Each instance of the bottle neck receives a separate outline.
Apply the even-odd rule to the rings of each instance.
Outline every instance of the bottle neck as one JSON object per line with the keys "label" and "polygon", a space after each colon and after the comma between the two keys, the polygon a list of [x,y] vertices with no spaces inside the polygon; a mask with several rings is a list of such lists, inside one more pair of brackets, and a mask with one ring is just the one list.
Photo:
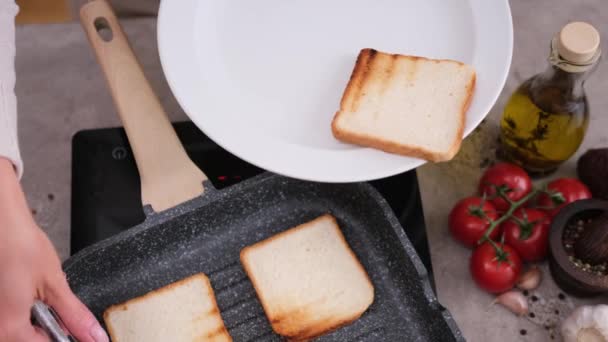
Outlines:
{"label": "bottle neck", "polygon": [[536,81],[542,84],[550,84],[553,89],[560,92],[562,97],[567,100],[578,100],[584,98],[584,84],[586,80],[594,71],[597,67],[601,58],[601,49],[598,48],[593,57],[587,63],[574,63],[563,58],[560,55],[557,48],[557,38],[553,38],[551,42],[550,54],[548,59],[550,64],[546,71],[536,76]]}
{"label": "bottle neck", "polygon": [[546,84],[551,84],[551,86],[559,90],[562,96],[568,99],[579,99],[584,97],[584,84],[589,75],[591,74],[594,68],[590,68],[589,70],[582,72],[569,72],[564,70],[558,66],[552,64],[542,73],[538,75],[537,81]]}

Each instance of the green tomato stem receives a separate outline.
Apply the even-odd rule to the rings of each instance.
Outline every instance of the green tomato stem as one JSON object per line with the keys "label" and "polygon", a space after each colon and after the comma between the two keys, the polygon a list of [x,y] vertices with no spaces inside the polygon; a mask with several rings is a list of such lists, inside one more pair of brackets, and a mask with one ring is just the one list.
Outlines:
{"label": "green tomato stem", "polygon": [[[523,205],[538,194],[540,190],[534,189],[531,192],[519,200],[514,202],[510,200],[510,207],[507,212],[498,219],[494,221],[490,219],[490,226],[486,230],[483,236],[478,242],[479,245],[484,242],[489,241],[493,242],[490,238],[491,233],[499,226],[504,222],[510,218],[513,217],[513,213]],[[495,244],[492,245],[496,248],[498,247]]]}

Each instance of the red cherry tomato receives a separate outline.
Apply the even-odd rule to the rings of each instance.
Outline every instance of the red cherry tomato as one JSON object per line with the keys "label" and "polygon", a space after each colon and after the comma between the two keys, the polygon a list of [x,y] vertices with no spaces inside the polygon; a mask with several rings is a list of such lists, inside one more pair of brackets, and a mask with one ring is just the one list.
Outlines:
{"label": "red cherry tomato", "polygon": [[[489,201],[485,201],[478,197],[468,197],[458,202],[451,211],[449,217],[449,228],[453,237],[468,247],[474,247],[490,225],[490,220],[496,220],[498,215],[494,206]],[[498,227],[491,233],[490,238],[495,239],[500,234]]]}
{"label": "red cherry tomato", "polygon": [[[480,195],[485,195],[489,197],[495,196],[497,187],[503,187],[506,192],[506,196],[512,201],[518,201],[527,195],[532,190],[532,183],[530,178],[526,172],[521,168],[513,164],[505,163],[498,163],[486,170],[480,181],[479,188]],[[502,198],[498,196],[490,200],[499,211],[507,211],[509,208],[509,203]]]}
{"label": "red cherry tomato", "polygon": [[514,213],[514,217],[509,219],[501,225],[505,243],[513,248],[524,261],[541,261],[546,257],[548,249],[548,244],[550,225],[550,221],[545,212],[535,209],[527,209],[521,208]]}
{"label": "red cherry tomato", "polygon": [[544,193],[539,196],[537,204],[541,207],[551,209],[546,209],[550,217],[555,216],[562,208],[568,204],[578,200],[587,199],[591,198],[592,194],[586,185],[576,179],[570,178],[561,178],[550,182],[547,186],[547,189],[553,194],[550,196]]}
{"label": "red cherry tomato", "polygon": [[499,253],[491,244],[486,242],[475,249],[470,260],[470,271],[475,282],[479,287],[491,293],[500,293],[511,289],[515,284],[520,274],[522,265],[521,260],[516,251],[512,248],[503,244],[495,244],[503,250]]}

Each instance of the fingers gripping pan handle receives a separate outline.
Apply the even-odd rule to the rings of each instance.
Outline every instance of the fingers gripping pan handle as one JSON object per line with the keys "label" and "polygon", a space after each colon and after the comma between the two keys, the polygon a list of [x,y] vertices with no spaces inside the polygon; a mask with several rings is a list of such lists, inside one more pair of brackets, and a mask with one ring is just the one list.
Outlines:
{"label": "fingers gripping pan handle", "polygon": [[134,153],[141,180],[142,204],[151,206],[157,213],[203,194],[203,182],[207,178],[188,157],[160,103],[144,75],[120,25],[109,4],[104,0],[97,0],[84,5],[80,12],[81,22],[104,73],[117,109],[126,131],[132,149]]}
{"label": "fingers gripping pan handle", "polygon": [[31,317],[36,325],[46,332],[52,342],[73,342],[77,340],[67,332],[67,330],[54,310],[39,300],[36,300],[31,310]]}

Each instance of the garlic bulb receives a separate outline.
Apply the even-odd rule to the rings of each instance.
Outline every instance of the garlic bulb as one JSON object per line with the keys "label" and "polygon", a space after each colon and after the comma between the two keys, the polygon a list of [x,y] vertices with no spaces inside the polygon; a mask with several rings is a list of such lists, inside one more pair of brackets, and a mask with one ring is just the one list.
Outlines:
{"label": "garlic bulb", "polygon": [[565,342],[608,342],[608,305],[599,305],[595,306],[582,306],[573,311],[568,318],[563,321],[561,327],[561,331]]}

